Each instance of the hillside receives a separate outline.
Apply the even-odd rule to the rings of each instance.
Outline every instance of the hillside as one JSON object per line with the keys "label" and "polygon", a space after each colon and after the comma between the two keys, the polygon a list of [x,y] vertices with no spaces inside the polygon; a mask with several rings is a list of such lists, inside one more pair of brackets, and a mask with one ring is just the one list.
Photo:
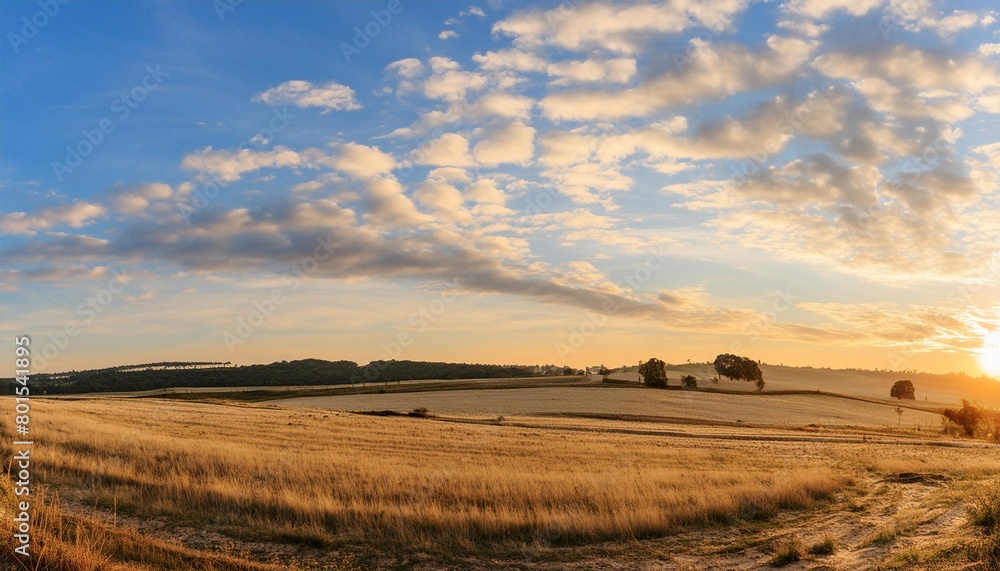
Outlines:
{"label": "hillside", "polygon": [[[961,374],[943,374],[802,367],[793,367],[762,364],[761,368],[766,382],[766,390],[818,390],[869,398],[888,399],[890,388],[896,380],[910,379],[915,385],[917,400],[938,404],[954,405],[965,399],[975,400],[986,406],[1000,406],[1000,383],[983,377],[976,378]],[[703,363],[667,365],[667,374],[670,384],[678,384],[681,377],[689,374],[698,377],[700,386],[729,390],[756,391],[752,383],[722,379],[716,385],[709,380],[716,376],[712,365]],[[624,372],[612,374],[612,378],[639,381],[634,366]]]}
{"label": "hillside", "polygon": [[[184,387],[289,386],[346,384],[373,381],[387,382],[405,380],[527,377],[535,374],[535,367],[523,366],[407,361],[374,361],[363,367],[352,361],[327,361],[315,359],[284,361],[263,365],[205,367],[203,363],[192,364],[174,363],[164,367],[163,363],[54,374],[36,374],[30,378],[35,391],[45,394],[74,394],[98,392],[125,392]],[[0,394],[13,394],[13,379],[1,379]]]}

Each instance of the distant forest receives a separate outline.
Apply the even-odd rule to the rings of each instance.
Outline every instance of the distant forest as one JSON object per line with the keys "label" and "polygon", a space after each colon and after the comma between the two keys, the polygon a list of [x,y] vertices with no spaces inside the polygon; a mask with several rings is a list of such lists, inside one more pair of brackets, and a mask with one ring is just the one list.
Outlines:
{"label": "distant forest", "polygon": [[[320,385],[409,380],[525,377],[546,374],[563,374],[563,368],[550,367],[405,361],[374,361],[363,367],[351,361],[305,360],[275,362],[267,365],[230,366],[226,363],[177,362],[122,366],[103,369],[50,374],[42,373],[32,374],[29,382],[34,394],[76,394],[80,393],[138,391],[179,387],[287,386],[294,385]],[[14,379],[0,379],[0,394],[12,394],[14,390]]]}

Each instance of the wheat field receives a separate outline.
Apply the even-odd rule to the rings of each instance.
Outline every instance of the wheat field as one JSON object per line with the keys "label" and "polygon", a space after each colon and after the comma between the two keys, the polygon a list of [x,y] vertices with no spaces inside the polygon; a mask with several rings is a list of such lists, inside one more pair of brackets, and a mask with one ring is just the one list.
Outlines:
{"label": "wheat field", "polygon": [[[308,546],[338,556],[326,569],[357,569],[349,558],[372,562],[386,556],[401,559],[420,553],[438,560],[464,556],[503,557],[557,547],[629,542],[666,537],[684,530],[723,528],[736,522],[763,521],[781,512],[825,504],[855,484],[858,475],[886,468],[875,462],[893,462],[884,454],[873,457],[823,442],[742,442],[660,437],[608,431],[609,423],[574,419],[571,432],[554,420],[551,429],[524,427],[505,422],[459,423],[433,418],[382,417],[271,406],[240,406],[146,399],[40,400],[33,407],[34,470],[48,500],[41,532],[53,570],[144,569],[305,569],[281,554],[220,553],[218,549],[199,550],[171,531],[179,526],[264,545]],[[996,462],[951,452],[953,458],[940,464],[977,474],[994,473]],[[900,465],[914,465],[914,457],[903,455],[893,460]],[[12,426],[7,418],[1,426],[7,442]],[[142,522],[162,522],[154,534]],[[8,491],[1,495],[6,505],[13,500]],[[13,450],[3,449],[5,466]]]}

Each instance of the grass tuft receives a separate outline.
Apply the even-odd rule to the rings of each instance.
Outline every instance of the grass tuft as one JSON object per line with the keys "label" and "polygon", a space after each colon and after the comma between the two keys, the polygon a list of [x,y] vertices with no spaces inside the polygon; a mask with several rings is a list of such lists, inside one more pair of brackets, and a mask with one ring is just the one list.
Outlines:
{"label": "grass tuft", "polygon": [[812,545],[808,550],[809,554],[816,556],[826,556],[834,554],[837,548],[837,543],[834,538],[827,536],[822,540]]}
{"label": "grass tuft", "polygon": [[801,560],[802,556],[802,546],[798,539],[791,539],[778,546],[774,556],[770,563],[774,567],[782,567]]}
{"label": "grass tuft", "polygon": [[980,493],[967,508],[967,512],[971,523],[988,531],[1000,532],[1000,491],[994,488]]}

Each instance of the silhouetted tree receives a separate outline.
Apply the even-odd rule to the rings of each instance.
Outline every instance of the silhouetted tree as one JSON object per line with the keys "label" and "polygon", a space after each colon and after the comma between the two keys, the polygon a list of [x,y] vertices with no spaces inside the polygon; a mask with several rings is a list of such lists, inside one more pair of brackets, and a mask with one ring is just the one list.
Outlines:
{"label": "silhouetted tree", "polygon": [[915,389],[913,383],[908,380],[900,380],[893,385],[890,391],[890,396],[899,399],[915,399]]}
{"label": "silhouetted tree", "polygon": [[717,356],[713,364],[718,374],[732,379],[750,381],[754,382],[763,380],[763,376],[761,371],[757,362],[751,359],[730,354],[722,354]]}
{"label": "silhouetted tree", "polygon": [[687,375],[683,377],[682,376],[681,381],[682,387],[687,388],[696,388],[698,383],[696,378],[691,375]]}
{"label": "silhouetted tree", "polygon": [[665,362],[656,358],[653,358],[640,365],[638,371],[643,379],[643,383],[649,386],[657,387],[661,388],[667,386],[667,379],[665,369]]}

